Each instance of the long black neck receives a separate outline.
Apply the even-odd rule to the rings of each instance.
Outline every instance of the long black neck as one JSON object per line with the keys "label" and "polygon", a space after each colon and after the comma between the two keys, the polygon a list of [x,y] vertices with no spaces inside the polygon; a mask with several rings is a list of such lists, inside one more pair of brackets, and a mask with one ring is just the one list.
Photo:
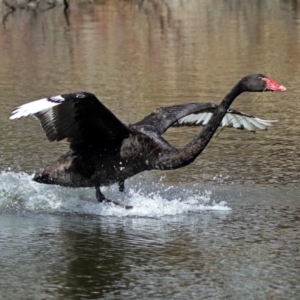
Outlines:
{"label": "long black neck", "polygon": [[216,110],[208,123],[204,128],[200,134],[185,147],[187,147],[191,146],[197,142],[197,141],[201,140],[201,147],[198,154],[199,155],[207,145],[217,130],[222,121],[222,120],[231,104],[243,91],[240,86],[240,81],[225,97],[222,101],[219,106]]}
{"label": "long black neck", "polygon": [[166,153],[160,156],[158,163],[160,169],[175,169],[189,164],[194,161],[199,154],[203,151],[216,131],[227,111],[227,110],[238,95],[240,95],[243,91],[241,81],[233,87],[233,88],[224,98],[219,106],[216,110],[208,123],[196,138],[186,145],[183,149],[173,153]]}

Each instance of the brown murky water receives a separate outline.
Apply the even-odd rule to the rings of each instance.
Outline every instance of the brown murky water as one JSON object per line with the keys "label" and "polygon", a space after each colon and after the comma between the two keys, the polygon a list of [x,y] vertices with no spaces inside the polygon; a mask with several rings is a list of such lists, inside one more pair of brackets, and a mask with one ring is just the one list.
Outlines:
{"label": "brown murky water", "polygon": [[[136,299],[143,297],[158,299],[299,299],[300,287],[299,219],[300,165],[299,137],[300,19],[300,2],[284,0],[246,1],[231,0],[149,1],[72,1],[69,13],[64,15],[62,3],[49,10],[43,2],[37,8],[18,9],[10,13],[6,5],[0,4],[2,23],[0,30],[0,245],[0,294],[3,299]],[[125,124],[135,122],[158,107],[198,101],[219,103],[230,88],[243,76],[255,72],[261,72],[286,86],[288,90],[282,93],[244,94],[233,104],[234,108],[264,119],[279,119],[268,131],[252,133],[230,129],[224,130],[191,166],[175,171],[142,174],[128,180],[128,192],[122,197],[115,186],[105,189],[106,195],[133,204],[135,208],[129,212],[96,203],[93,189],[74,190],[35,184],[30,179],[33,172],[67,150],[67,143],[48,143],[37,121],[29,119],[13,122],[8,121],[10,111],[20,104],[46,96],[81,90],[93,91]],[[198,133],[200,128],[171,129],[164,137],[180,148]]]}

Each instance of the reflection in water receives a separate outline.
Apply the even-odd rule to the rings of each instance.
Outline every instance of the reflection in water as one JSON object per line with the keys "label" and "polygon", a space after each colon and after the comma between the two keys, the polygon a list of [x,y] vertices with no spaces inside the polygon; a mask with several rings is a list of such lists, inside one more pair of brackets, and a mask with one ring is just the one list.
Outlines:
{"label": "reflection in water", "polygon": [[[105,217],[101,219],[84,216],[62,216],[32,215],[28,214],[14,218],[6,215],[1,218],[2,230],[0,236],[6,247],[1,251],[2,270],[6,270],[7,276],[1,279],[1,290],[10,298],[13,281],[15,298],[26,291],[30,297],[38,292],[43,295],[68,299],[93,299],[118,297],[131,299],[141,297],[198,299],[199,295],[215,299],[226,295],[231,298],[242,298],[264,299],[268,293],[287,299],[296,299],[299,292],[299,276],[297,227],[299,226],[299,210],[293,211],[289,206],[275,205],[271,207],[260,207],[252,204],[234,208],[235,214],[214,213],[190,214],[161,218],[131,218]],[[23,279],[22,285],[18,279]]]}
{"label": "reflection in water", "polygon": [[[47,279],[54,285],[58,283],[60,287],[55,292],[64,298],[72,298],[75,294],[77,298],[92,298],[97,299],[106,293],[115,292],[117,283],[121,280],[124,274],[130,271],[130,267],[124,263],[124,254],[126,251],[126,243],[124,243],[124,229],[118,224],[112,228],[103,227],[99,227],[98,222],[92,220],[90,227],[86,228],[86,224],[87,220],[83,219],[78,222],[78,218],[75,218],[74,223],[70,228],[69,218],[66,225],[62,221],[61,228],[61,239],[65,257],[69,259],[65,262],[65,267],[62,272],[58,272],[55,266],[52,271],[54,276],[50,275]],[[93,291],[92,297],[90,291]]]}
{"label": "reflection in water", "polygon": [[[1,173],[0,196],[1,217],[0,222],[1,259],[0,294],[12,299],[27,297],[31,299],[57,297],[68,299],[131,298],[182,299],[217,298],[278,299],[297,299],[299,294],[299,137],[299,64],[299,1],[286,0],[246,1],[235,0],[147,1],[74,1],[70,2],[69,25],[61,6],[45,11],[19,10],[9,15],[0,30],[1,53],[0,58],[0,170],[12,169],[13,173]],[[221,133],[194,164],[184,169],[163,174],[157,172],[132,178],[133,190],[126,197],[140,208],[135,215],[125,215],[118,211],[107,210],[89,201],[93,192],[33,186],[28,175],[20,176],[19,170],[30,174],[54,159],[68,147],[65,143],[48,143],[35,119],[11,124],[8,119],[11,109],[25,102],[50,95],[81,90],[93,91],[124,123],[133,123],[152,111],[157,107],[198,101],[219,103],[231,86],[244,75],[253,72],[262,72],[287,86],[286,94],[265,94],[258,99],[254,94],[244,95],[234,104],[234,108],[262,118],[280,120],[269,131],[254,134],[227,130]],[[189,204],[182,209],[176,193],[180,194],[180,200],[197,195],[205,189],[213,190],[212,185],[221,184],[216,202],[227,201],[227,211],[207,212]],[[164,136],[174,145],[182,146],[197,134],[198,130],[175,129]],[[150,193],[156,193],[159,179],[168,187],[163,197],[152,197]],[[1,1],[0,12],[2,16],[7,12]]]}

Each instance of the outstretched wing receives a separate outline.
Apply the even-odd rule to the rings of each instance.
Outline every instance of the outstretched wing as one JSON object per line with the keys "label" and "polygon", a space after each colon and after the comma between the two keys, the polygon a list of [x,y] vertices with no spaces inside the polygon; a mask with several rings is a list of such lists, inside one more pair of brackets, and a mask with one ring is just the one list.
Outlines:
{"label": "outstretched wing", "polygon": [[[218,106],[212,103],[189,103],[191,104],[177,105],[168,107],[160,108],[134,125],[141,131],[146,132],[154,131],[159,135],[163,134],[169,127],[194,126],[204,126],[208,123]],[[250,131],[254,131],[257,129],[264,130],[274,122],[277,120],[263,120],[250,115],[245,114],[236,110],[228,109],[220,125],[224,127],[233,127],[237,129],[245,129]]]}
{"label": "outstretched wing", "polygon": [[193,113],[197,112],[201,112],[207,110],[212,109],[217,107],[217,105],[210,103],[190,103],[188,104],[178,105],[166,107],[162,107],[157,109],[152,113],[137,123],[133,124],[134,127],[143,132],[153,132],[159,135],[163,134],[165,131],[180,119]]}
{"label": "outstretched wing", "polygon": [[39,120],[44,131],[49,141],[58,141],[67,138],[70,143],[70,147],[73,149],[84,147],[91,145],[104,145],[108,143],[112,143],[121,141],[129,135],[129,129],[107,108],[96,98],[94,94],[86,92],[79,92],[75,93],[66,94],[45,98],[28,103],[14,109],[11,114],[11,120],[29,116],[34,116]]}
{"label": "outstretched wing", "polygon": [[[277,122],[277,120],[264,120],[232,109],[228,109],[226,114],[223,118],[220,126],[225,127],[232,127],[236,129],[245,129],[249,131],[256,131],[257,129],[262,130],[266,130],[268,126],[272,126],[272,123]],[[211,118],[213,114],[215,109],[207,110],[190,114],[180,119],[172,125],[173,127],[190,126],[204,126],[208,123]]]}

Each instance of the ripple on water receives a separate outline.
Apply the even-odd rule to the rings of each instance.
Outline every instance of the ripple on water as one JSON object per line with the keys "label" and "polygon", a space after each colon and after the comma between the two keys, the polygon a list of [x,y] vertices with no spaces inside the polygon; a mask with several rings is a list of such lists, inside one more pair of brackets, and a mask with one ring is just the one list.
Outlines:
{"label": "ripple on water", "polygon": [[143,297],[190,299],[208,298],[217,299],[226,296],[233,299],[265,299],[269,294],[284,299],[295,299],[299,292],[299,240],[300,210],[296,195],[292,191],[224,186],[219,189],[210,187],[200,192],[198,185],[176,186],[128,183],[128,192],[122,200],[116,186],[105,189],[105,194],[135,206],[133,210],[129,211],[108,205],[99,204],[95,201],[93,189],[74,189],[43,185],[33,182],[30,175],[23,173],[2,172],[0,176],[0,209],[9,213],[1,215],[1,262],[8,275],[0,279],[1,290],[21,296],[27,291],[29,295],[37,294],[54,295],[62,299],[87,298],[111,298],[138,299]]}

